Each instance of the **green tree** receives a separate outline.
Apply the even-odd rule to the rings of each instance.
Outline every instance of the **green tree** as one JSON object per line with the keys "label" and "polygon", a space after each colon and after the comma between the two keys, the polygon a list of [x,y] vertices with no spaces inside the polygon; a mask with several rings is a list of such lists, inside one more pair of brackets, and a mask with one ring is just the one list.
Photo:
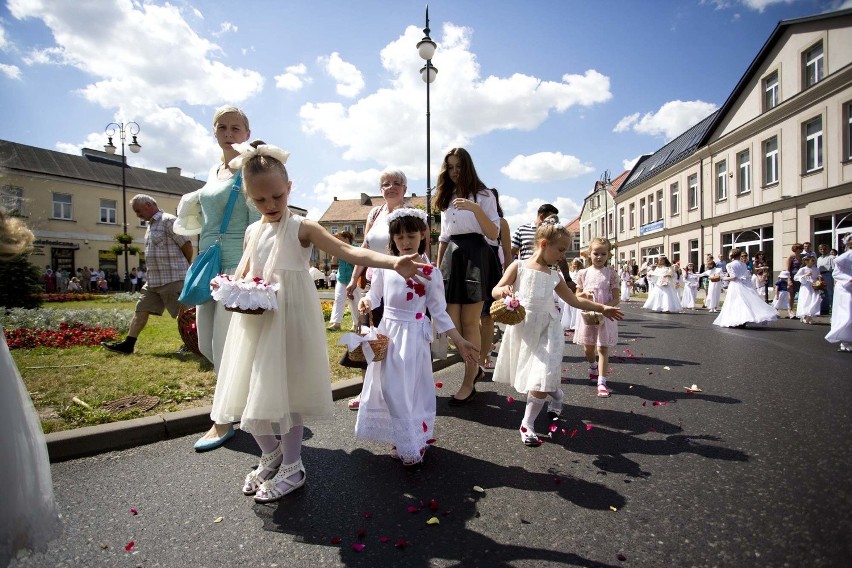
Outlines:
{"label": "green tree", "polygon": [[31,309],[40,307],[42,302],[40,295],[42,287],[41,271],[29,261],[27,255],[22,255],[11,260],[0,262],[0,280],[3,284],[0,288],[0,306],[7,308],[19,307]]}

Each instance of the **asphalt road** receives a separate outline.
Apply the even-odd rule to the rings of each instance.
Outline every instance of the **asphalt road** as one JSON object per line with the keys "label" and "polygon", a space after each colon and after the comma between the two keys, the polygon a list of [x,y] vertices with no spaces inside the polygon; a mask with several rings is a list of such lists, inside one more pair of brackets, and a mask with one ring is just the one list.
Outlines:
{"label": "asphalt road", "polygon": [[[538,448],[523,447],[517,430],[525,401],[507,385],[480,382],[478,396],[469,407],[449,408],[445,403],[460,383],[460,364],[439,372],[437,442],[420,468],[406,469],[387,455],[387,448],[354,440],[355,413],[338,400],[333,422],[313,426],[306,434],[303,458],[309,478],[305,487],[276,504],[258,505],[238,491],[243,478],[260,455],[251,438],[241,432],[222,449],[201,455],[192,451],[195,435],[52,465],[56,494],[64,516],[64,533],[45,553],[27,557],[12,566],[283,566],[491,566],[849,566],[852,561],[852,443],[849,436],[852,401],[852,355],[840,353],[822,339],[829,327],[784,320],[753,329],[716,329],[710,313],[649,314],[630,304],[621,329],[609,399],[597,399],[576,345],[566,344],[566,407],[551,440]],[[547,434],[549,420],[542,414],[536,428]],[[703,392],[686,392],[695,383]]]}

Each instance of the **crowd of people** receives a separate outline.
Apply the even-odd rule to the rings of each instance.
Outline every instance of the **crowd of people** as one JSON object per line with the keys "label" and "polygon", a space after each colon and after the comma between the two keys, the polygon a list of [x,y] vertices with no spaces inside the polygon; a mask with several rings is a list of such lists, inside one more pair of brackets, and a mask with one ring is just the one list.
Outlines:
{"label": "crowd of people", "polygon": [[[292,186],[286,164],[290,153],[250,136],[248,117],[236,107],[222,107],[213,118],[213,133],[223,153],[203,188],[182,198],[176,217],[161,210],[152,197],[138,194],[129,201],[136,215],[147,222],[145,253],[148,270],[134,275],[141,294],[126,338],[102,345],[109,351],[129,356],[150,315],[179,315],[185,276],[193,258],[192,235],[200,236],[200,250],[221,246],[221,270],[231,277],[212,281],[213,299],[195,307],[199,349],[213,364],[217,378],[209,431],[194,444],[198,452],[217,448],[234,435],[234,424],[252,435],[261,452],[259,464],[240,480],[241,491],[261,504],[276,501],[303,486],[308,476],[300,457],[304,425],[329,418],[333,410],[326,332],[310,258],[314,246],[335,258],[335,300],[328,329],[340,330],[346,304],[353,313],[353,333],[343,339],[348,348],[343,363],[364,369],[363,392],[349,407],[358,410],[355,437],[389,444],[389,454],[407,467],[422,463],[435,436],[436,399],[430,346],[436,333],[447,335],[461,354],[465,371],[458,391],[448,399],[449,406],[467,406],[476,399],[476,385],[484,377],[495,334],[491,307],[525,311],[520,321],[504,330],[494,369],[494,381],[509,384],[527,399],[519,427],[520,441],[527,446],[541,445],[534,422],[545,407],[551,419],[562,413],[561,367],[566,336],[582,347],[588,366],[588,377],[600,398],[608,398],[609,353],[618,341],[618,321],[624,317],[619,303],[629,301],[639,278],[647,283],[646,310],[675,313],[693,308],[706,279],[705,309],[719,313],[713,325],[728,327],[773,320],[784,307],[807,324],[822,312],[827,295],[833,308],[828,341],[839,343],[841,351],[852,351],[851,305],[852,235],[845,237],[846,251],[837,257],[821,247],[818,259],[807,242],[796,246],[775,286],[776,308],[765,302],[770,268],[761,252],[753,258],[736,247],[716,261],[710,254],[697,270],[690,262],[683,269],[663,256],[642,266],[613,267],[611,242],[594,237],[580,259],[565,259],[573,238],[552,204],[541,205],[535,220],[510,233],[496,192],[481,180],[468,151],[454,147],[444,155],[434,203],[441,216],[436,259],[428,258],[430,235],[427,214],[406,204],[407,179],[399,169],[384,170],[378,183],[385,201],[368,213],[363,246],[354,247],[351,232],[333,236],[319,224],[292,213],[287,206]],[[56,518],[47,466],[31,466],[37,472],[38,500],[25,490],[9,511],[44,505],[22,515]],[[27,456],[13,456],[10,463],[47,459],[43,441],[29,424],[22,435],[32,447]],[[235,305],[228,305],[219,287],[232,280],[252,284]],[[267,309],[243,309],[256,289],[275,298]],[[383,348],[372,331],[365,337],[360,323],[368,321],[385,337]],[[0,216],[3,231],[21,230]],[[25,389],[3,399],[27,400]],[[361,348],[364,362],[349,356]],[[89,287],[101,278],[89,272]],[[11,361],[7,350],[1,353],[5,366]]]}
{"label": "crowd of people", "polygon": [[90,268],[86,266],[76,269],[74,273],[62,267],[51,268],[48,264],[42,274],[42,285],[45,293],[105,293],[125,290],[131,292],[139,291],[146,281],[147,274],[145,269],[133,267],[129,272],[130,288],[125,288],[117,271],[108,271],[101,268]]}

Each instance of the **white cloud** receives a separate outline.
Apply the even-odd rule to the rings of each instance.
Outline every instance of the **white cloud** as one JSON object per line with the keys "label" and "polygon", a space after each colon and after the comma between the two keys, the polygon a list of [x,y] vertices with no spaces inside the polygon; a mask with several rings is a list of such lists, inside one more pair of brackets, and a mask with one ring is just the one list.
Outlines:
{"label": "white cloud", "polygon": [[[537,197],[522,203],[519,200],[501,195],[500,198],[501,205],[504,209],[505,217],[513,233],[522,224],[533,222],[536,218],[540,206],[549,202]],[[560,223],[566,225],[579,215],[581,207],[573,200],[569,198],[557,197],[556,201],[551,201],[550,203],[556,207],[559,212]]]}
{"label": "white cloud", "polygon": [[[339,199],[350,199],[359,198],[362,192],[371,195],[379,195],[379,181],[382,170],[371,168],[363,171],[345,170],[336,172],[323,178],[313,189],[313,198],[329,202],[335,197]],[[412,194],[410,186],[407,195]]]}
{"label": "white cloud", "polygon": [[[471,29],[444,23],[442,38],[433,36],[440,45],[432,61],[440,71],[430,89],[432,177],[436,176],[444,150],[456,146],[468,146],[474,138],[496,130],[532,130],[544,122],[552,111],[562,112],[575,106],[591,106],[611,99],[609,78],[593,70],[578,74],[564,74],[559,82],[519,74],[503,78],[491,76],[483,79],[475,55],[470,49]],[[410,25],[402,35],[381,50],[381,61],[387,76],[386,86],[357,100],[349,106],[333,102],[314,102],[303,105],[299,112],[303,131],[321,135],[343,150],[343,159],[376,161],[383,166],[397,164],[414,180],[425,173],[425,85],[418,74],[423,62],[413,47],[422,37],[422,30]]]}
{"label": "white cloud", "polygon": [[630,130],[640,134],[661,135],[670,140],[681,134],[716,110],[717,105],[700,101],[683,101],[678,100],[665,103],[656,113],[646,113],[640,117],[640,112],[621,119],[613,130],[615,132],[622,132]]}
{"label": "white cloud", "polygon": [[1,25],[0,26],[0,50],[5,50],[8,46],[9,45],[6,36],[5,28]]}
{"label": "white cloud", "polygon": [[356,66],[343,60],[337,52],[333,52],[329,57],[319,57],[318,61],[324,68],[327,73],[337,82],[336,91],[339,95],[349,98],[354,98],[362,91],[365,85],[363,76]]}
{"label": "white cloud", "polygon": [[641,157],[641,155],[640,155],[630,159],[624,159],[622,163],[623,163],[623,169],[628,171],[632,169],[636,164]]}
{"label": "white cloud", "polygon": [[211,35],[218,37],[227,33],[234,33],[238,32],[238,26],[230,22],[225,21],[220,24],[220,28],[217,32],[213,32]]}
{"label": "white cloud", "polygon": [[560,152],[541,152],[529,156],[517,155],[505,166],[500,169],[502,173],[512,179],[522,181],[541,182],[567,179],[593,172],[594,168],[584,164],[576,157],[568,155],[564,155]]}
{"label": "white cloud", "polygon": [[286,67],[284,73],[275,76],[276,88],[294,92],[300,90],[305,84],[310,83],[312,79],[306,76],[307,69],[304,63]]}
{"label": "white cloud", "polygon": [[14,65],[9,65],[0,63],[0,73],[11,79],[20,80],[21,76],[21,72],[20,68]]}
{"label": "white cloud", "polygon": [[[56,46],[31,53],[27,59],[28,64],[51,64],[72,66],[98,79],[80,91],[85,98],[106,108],[116,108],[128,101],[141,99],[163,105],[186,103],[193,105],[217,105],[227,101],[238,103],[251,97],[262,89],[264,79],[255,71],[229,67],[214,59],[221,51],[219,46],[197,35],[182,17],[179,9],[168,4],[161,6],[145,3],[82,3],[70,2],[48,3],[31,0],[9,0],[9,12],[17,19],[40,18],[52,32]],[[163,64],[163,55],[168,53],[168,65]]]}

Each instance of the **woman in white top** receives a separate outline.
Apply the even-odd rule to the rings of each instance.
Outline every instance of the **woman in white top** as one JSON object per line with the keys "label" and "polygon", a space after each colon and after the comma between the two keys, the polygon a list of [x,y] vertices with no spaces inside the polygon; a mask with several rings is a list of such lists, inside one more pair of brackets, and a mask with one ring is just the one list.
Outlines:
{"label": "woman in white top", "polygon": [[[496,197],[478,177],[469,153],[464,148],[453,148],[445,155],[438,179],[434,207],[442,212],[437,261],[444,279],[447,307],[447,312],[464,338],[482,349],[489,348],[481,345],[480,318],[484,302],[500,279],[500,269],[497,257],[486,239],[496,241],[500,223]],[[453,407],[471,402],[476,393],[475,382],[484,376],[484,372],[477,364],[467,362],[462,387],[448,402]]]}

